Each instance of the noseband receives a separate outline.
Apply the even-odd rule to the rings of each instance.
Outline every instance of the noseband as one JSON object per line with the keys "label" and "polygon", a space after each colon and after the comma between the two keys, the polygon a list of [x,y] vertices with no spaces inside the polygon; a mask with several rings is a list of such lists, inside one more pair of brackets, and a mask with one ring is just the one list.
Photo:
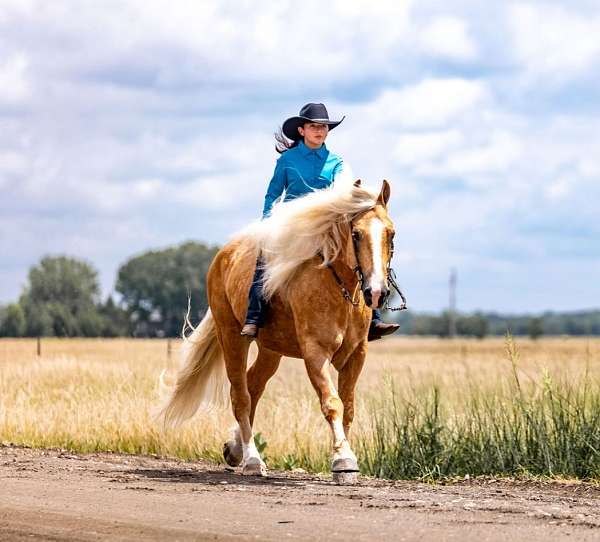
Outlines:
{"label": "noseband", "polygon": [[[394,288],[402,300],[402,304],[398,307],[389,307],[389,300],[391,292],[390,287],[384,298],[382,309],[393,311],[407,310],[407,301],[396,281],[396,276],[395,272],[391,266],[391,262],[394,252],[394,244],[392,239],[391,245],[390,254],[387,264],[386,277],[386,281],[390,286]],[[353,221],[367,212],[366,210],[365,213],[361,213],[353,218],[350,222],[350,233],[353,242],[354,258],[356,265],[352,271],[358,277],[359,293],[364,290],[364,274],[362,270],[358,256],[359,252],[358,240],[352,235]],[[341,290],[343,298],[349,302],[355,307],[361,302],[358,296],[355,300],[355,295],[351,295],[336,271],[329,262],[325,265],[331,270],[335,280]]]}

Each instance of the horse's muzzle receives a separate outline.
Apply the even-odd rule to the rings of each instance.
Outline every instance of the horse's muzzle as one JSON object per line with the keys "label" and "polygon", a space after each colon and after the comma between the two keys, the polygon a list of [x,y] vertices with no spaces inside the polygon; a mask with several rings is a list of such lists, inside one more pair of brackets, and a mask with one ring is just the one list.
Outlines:
{"label": "horse's muzzle", "polygon": [[[381,308],[385,302],[389,294],[388,288],[384,286],[381,290],[374,295],[371,287],[367,287],[363,292],[365,300],[366,305],[371,308]],[[376,298],[376,305],[374,305],[374,298]]]}

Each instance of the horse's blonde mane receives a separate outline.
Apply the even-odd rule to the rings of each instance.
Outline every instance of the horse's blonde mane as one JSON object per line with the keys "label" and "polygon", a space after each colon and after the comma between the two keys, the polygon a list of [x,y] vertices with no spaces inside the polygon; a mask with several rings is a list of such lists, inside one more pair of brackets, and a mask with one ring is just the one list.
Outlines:
{"label": "horse's blonde mane", "polygon": [[267,300],[276,292],[285,289],[295,272],[301,264],[319,254],[323,256],[324,264],[334,261],[343,249],[344,235],[350,222],[356,215],[373,208],[376,204],[378,192],[360,187],[334,184],[330,187],[287,202],[274,205],[270,217],[248,227],[243,233],[251,239],[263,256],[265,268],[263,290],[263,294]]}

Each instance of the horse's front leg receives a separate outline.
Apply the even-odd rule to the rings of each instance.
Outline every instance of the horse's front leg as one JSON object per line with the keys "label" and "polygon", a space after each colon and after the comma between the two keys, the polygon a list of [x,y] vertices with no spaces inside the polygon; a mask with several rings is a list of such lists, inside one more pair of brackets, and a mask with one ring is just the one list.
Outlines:
{"label": "horse's front leg", "polygon": [[354,397],[355,387],[359,376],[362,370],[366,356],[367,348],[367,343],[365,342],[360,344],[350,356],[340,371],[338,377],[339,393],[344,407],[343,416],[343,425],[346,438],[349,438],[350,431],[354,416]]}
{"label": "horse's front leg", "polygon": [[309,378],[319,397],[323,414],[331,428],[333,440],[333,448],[331,468],[333,472],[358,472],[358,467],[356,457],[351,449],[344,430],[343,417],[343,404],[332,380],[330,370],[332,352],[317,344],[305,345],[305,363]]}

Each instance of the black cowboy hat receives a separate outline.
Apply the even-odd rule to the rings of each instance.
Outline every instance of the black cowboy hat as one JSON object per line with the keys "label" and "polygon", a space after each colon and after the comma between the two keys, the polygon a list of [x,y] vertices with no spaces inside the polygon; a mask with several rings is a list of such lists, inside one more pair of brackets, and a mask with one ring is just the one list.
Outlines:
{"label": "black cowboy hat", "polygon": [[327,124],[330,130],[336,127],[344,120],[345,116],[339,121],[333,121],[329,120],[328,112],[324,104],[320,103],[308,103],[301,108],[298,116],[289,118],[283,123],[282,130],[285,136],[295,141],[301,137],[298,131],[298,127],[302,126],[306,123],[311,123]]}

